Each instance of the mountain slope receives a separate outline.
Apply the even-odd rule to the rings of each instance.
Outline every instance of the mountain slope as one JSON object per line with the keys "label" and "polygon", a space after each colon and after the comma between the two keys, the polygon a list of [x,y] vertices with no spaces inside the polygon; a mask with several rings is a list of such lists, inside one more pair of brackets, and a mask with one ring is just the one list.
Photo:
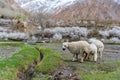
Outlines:
{"label": "mountain slope", "polygon": [[14,0],[21,5],[21,7],[31,12],[54,12],[52,11],[57,10],[70,5],[75,3],[77,0]]}
{"label": "mountain slope", "polygon": [[0,15],[8,16],[12,16],[13,17],[19,15],[24,15],[28,13],[23,9],[16,3],[15,4],[14,0],[0,0]]}
{"label": "mountain slope", "polygon": [[87,19],[97,19],[112,20],[110,19],[115,20],[120,20],[120,0],[15,0],[16,2],[20,4],[20,6],[26,10],[27,10],[34,13],[39,12],[37,13],[41,12],[46,13],[51,13],[50,18],[57,20],[72,20],[76,19],[74,20]]}
{"label": "mountain slope", "polygon": [[86,2],[82,3],[84,2],[80,3],[82,2],[78,2],[74,4],[69,6],[70,7],[64,8],[59,12],[60,11],[56,11],[53,15],[52,13],[51,18],[55,19],[56,20],[71,20],[76,19],[74,20],[87,19],[97,19],[112,20],[110,19],[115,20],[120,20],[120,4],[119,4],[115,2],[113,1],[115,0],[86,0]]}

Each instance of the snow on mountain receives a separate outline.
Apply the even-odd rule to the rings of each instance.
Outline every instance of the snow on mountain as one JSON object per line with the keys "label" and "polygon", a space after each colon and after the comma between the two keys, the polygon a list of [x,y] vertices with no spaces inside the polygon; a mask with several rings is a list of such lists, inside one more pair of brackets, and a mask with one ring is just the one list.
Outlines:
{"label": "snow on mountain", "polygon": [[68,21],[72,20],[71,21],[75,19],[75,20],[86,19],[94,19],[109,20],[120,20],[120,6],[119,2],[120,0],[115,0],[117,1],[113,0],[85,0],[87,1],[83,0],[85,1],[84,3],[80,2],[78,2],[72,5],[62,9],[58,12],[59,11],[56,11],[50,15],[51,18],[60,21],[58,20]]}
{"label": "snow on mountain", "polygon": [[21,5],[21,7],[31,12],[53,12],[55,10],[68,6],[75,3],[77,0],[15,0],[17,3]]}

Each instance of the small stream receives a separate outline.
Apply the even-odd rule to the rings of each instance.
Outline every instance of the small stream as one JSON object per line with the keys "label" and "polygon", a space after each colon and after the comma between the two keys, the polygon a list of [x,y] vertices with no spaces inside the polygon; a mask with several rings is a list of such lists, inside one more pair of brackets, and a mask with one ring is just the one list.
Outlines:
{"label": "small stream", "polygon": [[33,62],[33,63],[30,64],[26,70],[25,70],[21,68],[18,70],[17,76],[19,79],[20,80],[31,80],[32,76],[35,72],[35,66],[42,61],[42,60],[44,56],[42,52],[37,48],[35,48],[39,51],[40,55],[40,56],[38,60]]}

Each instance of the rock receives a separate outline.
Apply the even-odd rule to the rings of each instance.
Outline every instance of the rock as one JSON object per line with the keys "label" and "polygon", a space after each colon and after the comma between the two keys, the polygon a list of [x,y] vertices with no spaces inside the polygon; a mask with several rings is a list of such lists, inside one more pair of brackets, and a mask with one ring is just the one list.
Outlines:
{"label": "rock", "polygon": [[75,73],[74,72],[73,68],[71,67],[62,67],[58,68],[54,73],[53,71],[51,78],[50,76],[49,80],[81,80],[83,79],[79,79]]}

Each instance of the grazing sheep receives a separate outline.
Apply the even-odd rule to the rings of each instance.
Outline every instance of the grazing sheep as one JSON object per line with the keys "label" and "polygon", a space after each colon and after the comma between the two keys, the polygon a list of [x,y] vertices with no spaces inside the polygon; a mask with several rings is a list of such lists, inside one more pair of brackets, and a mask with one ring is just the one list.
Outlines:
{"label": "grazing sheep", "polygon": [[78,56],[80,53],[81,57],[81,62],[83,62],[84,58],[84,52],[83,51],[85,47],[89,46],[89,43],[85,41],[78,41],[74,42],[64,42],[62,47],[64,51],[66,48],[73,54],[73,58],[72,61],[75,61],[76,58],[78,61]]}
{"label": "grazing sheep", "polygon": [[88,42],[95,44],[97,47],[97,51],[99,59],[100,60],[102,60],[102,56],[104,48],[104,46],[103,42],[97,39],[93,38],[92,38],[88,40],[90,41]]}
{"label": "grazing sheep", "polygon": [[84,48],[84,50],[83,50],[86,55],[85,58],[85,59],[89,60],[87,59],[91,60],[94,60],[96,63],[97,59],[97,48],[95,44],[90,44],[90,45]]}

